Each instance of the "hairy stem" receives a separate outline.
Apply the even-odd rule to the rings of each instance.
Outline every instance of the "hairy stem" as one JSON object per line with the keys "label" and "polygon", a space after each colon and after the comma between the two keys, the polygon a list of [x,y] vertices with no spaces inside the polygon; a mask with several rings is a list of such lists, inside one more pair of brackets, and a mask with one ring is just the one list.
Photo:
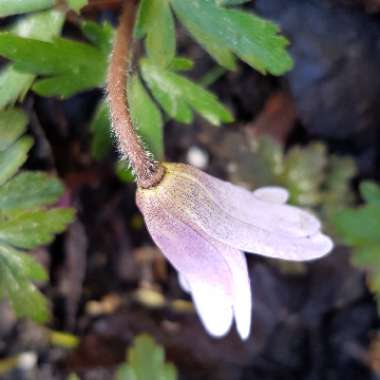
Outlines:
{"label": "hairy stem", "polygon": [[125,0],[125,4],[120,19],[116,34],[108,72],[107,85],[108,99],[111,115],[112,123],[112,127],[118,141],[119,149],[124,157],[128,159],[135,175],[138,186],[145,188],[153,187],[160,182],[164,174],[164,169],[158,162],[154,160],[149,152],[144,147],[141,140],[134,129],[129,111],[127,91],[129,61],[132,42],[132,35],[137,6],[136,0]]}

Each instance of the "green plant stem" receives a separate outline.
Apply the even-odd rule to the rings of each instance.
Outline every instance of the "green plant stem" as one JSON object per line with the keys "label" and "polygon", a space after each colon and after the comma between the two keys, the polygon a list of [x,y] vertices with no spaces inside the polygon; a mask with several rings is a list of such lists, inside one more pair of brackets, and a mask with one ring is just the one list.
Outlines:
{"label": "green plant stem", "polygon": [[128,73],[132,40],[133,27],[136,15],[137,3],[135,0],[125,0],[125,4],[120,19],[119,25],[117,29],[109,67],[107,83],[108,99],[111,114],[112,126],[114,132],[117,138],[120,151],[129,161],[135,175],[138,186],[145,188],[153,187],[160,182],[164,174],[164,168],[156,161],[155,161],[150,153],[146,151],[141,140],[134,129],[129,111],[127,93]]}

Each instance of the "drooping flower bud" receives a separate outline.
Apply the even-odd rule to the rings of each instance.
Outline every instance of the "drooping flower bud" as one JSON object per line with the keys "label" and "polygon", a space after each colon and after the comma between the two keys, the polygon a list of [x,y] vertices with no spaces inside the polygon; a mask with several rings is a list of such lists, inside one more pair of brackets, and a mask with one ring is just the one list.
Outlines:
{"label": "drooping flower bud", "polygon": [[143,214],[148,229],[153,239],[164,254],[181,275],[182,282],[190,291],[199,314],[208,332],[214,336],[223,336],[228,332],[234,319],[240,336],[245,339],[249,336],[251,319],[251,293],[246,260],[242,251],[280,259],[296,261],[306,261],[320,258],[331,251],[333,244],[330,238],[320,232],[321,225],[318,219],[307,211],[286,204],[289,195],[285,189],[274,187],[262,188],[252,192],[213,177],[188,165],[164,163],[165,174],[160,183],[151,189],[138,188],[136,197],[138,206]]}

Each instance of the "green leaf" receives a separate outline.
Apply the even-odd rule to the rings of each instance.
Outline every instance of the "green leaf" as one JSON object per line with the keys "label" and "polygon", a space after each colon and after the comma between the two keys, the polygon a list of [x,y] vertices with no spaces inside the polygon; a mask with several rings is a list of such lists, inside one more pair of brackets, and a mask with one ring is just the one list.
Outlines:
{"label": "green leaf", "polygon": [[58,75],[53,78],[43,79],[39,80],[32,86],[32,90],[41,96],[45,96],[50,97],[57,96],[63,99],[68,98],[76,94],[95,87],[101,87],[101,83],[95,78],[90,74],[90,76],[83,76],[75,74],[71,74],[67,75]]}
{"label": "green leaf", "polygon": [[246,3],[252,0],[214,0],[216,5],[221,6],[227,6],[238,5]]}
{"label": "green leaf", "polygon": [[353,204],[355,198],[350,185],[352,180],[357,173],[357,169],[354,160],[348,157],[340,157],[333,155],[328,158],[328,163],[326,177],[323,186],[323,192],[321,202],[321,211],[322,215],[329,223],[328,227],[332,227],[330,222],[336,213]]}
{"label": "green leaf", "polygon": [[81,25],[81,29],[83,33],[89,41],[103,52],[109,54],[111,50],[114,36],[114,30],[110,23],[104,22],[100,24],[89,20],[84,20]]}
{"label": "green leaf", "polygon": [[6,210],[26,208],[33,208],[41,206],[45,206],[56,202],[63,192],[63,186],[56,178],[48,176],[46,173],[38,172],[24,172],[17,175],[0,187],[0,210]]}
{"label": "green leaf", "polygon": [[380,245],[380,205],[370,203],[370,205],[356,209],[348,209],[344,210],[334,217],[336,229],[338,233],[342,237],[344,242],[349,245],[361,246],[376,242]]}
{"label": "green leaf", "polygon": [[194,65],[194,62],[191,60],[184,57],[175,57],[172,61],[168,67],[169,70],[174,71],[187,71],[192,69]]}
{"label": "green leaf", "polygon": [[[137,75],[131,77],[128,88],[128,92],[131,116],[134,125],[148,150],[158,159],[163,159],[164,154],[163,135],[163,121],[160,111],[150,97],[143,86]],[[98,160],[102,159],[109,151],[112,145],[111,128],[109,118],[109,111],[107,103],[104,100],[98,107],[90,127],[93,134],[91,145],[91,151],[94,158]],[[118,164],[116,171],[119,177],[124,181],[130,182],[133,177],[129,170],[123,165]]]}
{"label": "green leaf", "polygon": [[304,147],[298,146],[294,146],[286,154],[283,146],[268,136],[260,136],[255,145],[255,156],[251,158],[252,164],[252,174],[255,180],[255,186],[279,185],[288,189],[290,194],[290,202],[294,204],[301,205],[305,207],[314,207],[319,206],[322,198],[322,191],[321,187],[325,178],[327,163],[326,149],[324,145],[319,143],[314,143]]}
{"label": "green leaf", "polygon": [[138,380],[136,377],[135,372],[130,367],[128,364],[123,364],[118,368],[116,373],[115,380]]}
{"label": "green leaf", "polygon": [[74,373],[71,373],[67,379],[68,380],[80,380],[79,376]]}
{"label": "green leaf", "polygon": [[[30,15],[21,19],[12,26],[11,31],[16,34],[23,37],[28,37],[48,41],[55,36],[59,34],[62,28],[64,20],[64,16],[63,12],[52,10],[42,12]],[[13,65],[8,65],[0,71],[0,109],[1,109],[8,105],[13,105],[17,100],[22,100],[32,84],[36,75],[18,72],[14,69]]]}
{"label": "green leaf", "polygon": [[163,66],[163,67],[168,66],[175,56],[176,45],[176,41],[174,19],[169,4],[168,0],[141,0],[134,35],[140,38],[146,36],[145,44],[148,57],[156,64]]}
{"label": "green leaf", "polygon": [[56,10],[49,10],[29,15],[18,20],[10,29],[11,32],[21,37],[27,37],[37,39],[43,41],[50,41],[60,33],[64,24],[65,16],[63,12]]}
{"label": "green leaf", "polygon": [[234,67],[232,53],[237,55],[241,59],[264,74],[268,72],[274,75],[281,75],[293,68],[293,62],[286,50],[288,43],[287,39],[279,34],[279,28],[273,23],[257,16],[237,9],[225,8],[216,4],[216,0],[195,0],[191,1],[171,0],[172,7],[180,20],[199,43],[223,66],[230,68]]}
{"label": "green leaf", "polygon": [[55,234],[63,232],[68,224],[74,219],[74,213],[72,209],[68,209],[58,208],[60,209],[40,210],[11,210],[0,214],[0,240],[10,245],[21,248],[30,249],[34,248],[40,245],[45,245],[49,243],[53,240]]}
{"label": "green leaf", "polygon": [[210,86],[213,84],[226,73],[226,69],[222,66],[216,65],[216,66],[212,68],[202,76],[203,77],[199,80],[199,84],[206,87]]}
{"label": "green leaf", "polygon": [[15,104],[18,100],[22,101],[34,80],[35,76],[30,74],[21,73],[15,70],[12,65],[8,65],[0,71],[0,110],[6,106]]}
{"label": "green leaf", "polygon": [[21,135],[25,132],[27,124],[27,118],[24,112],[19,109],[12,108],[7,110],[0,112],[0,151],[3,151],[10,147]]}
{"label": "green leaf", "polygon": [[[16,69],[33,73],[50,75],[58,73],[73,72],[88,66],[87,60],[99,59],[100,54],[96,49],[87,44],[71,40],[60,38],[56,38],[51,42],[42,41],[34,39],[20,37],[11,33],[0,33],[0,54],[8,59],[15,61],[15,65]],[[95,61],[91,63],[95,66],[95,73],[100,63]]]}
{"label": "green leaf", "polygon": [[109,117],[109,109],[108,105],[106,101],[102,101],[98,106],[95,112],[95,114],[90,124],[90,129],[92,133],[91,148],[91,154],[96,160],[100,160],[104,158],[109,152],[112,146],[112,142],[111,129]]}
{"label": "green leaf", "polygon": [[67,2],[70,8],[74,10],[75,12],[79,13],[82,8],[88,4],[88,0],[67,0]]}
{"label": "green leaf", "polygon": [[365,268],[369,269],[373,268],[378,270],[380,267],[380,244],[368,244],[356,249],[353,254],[351,260],[354,265],[360,268]]}
{"label": "green leaf", "polygon": [[[255,187],[274,185],[282,186],[289,190],[291,203],[318,210],[327,223],[339,211],[351,205],[354,199],[350,183],[356,173],[356,167],[354,162],[351,158],[328,155],[325,145],[318,143],[314,143],[304,146],[294,146],[286,152],[283,146],[268,136],[260,135],[252,146],[252,151],[238,156],[245,165],[245,176],[236,180],[253,183]],[[329,222],[327,227],[332,227]]]}
{"label": "green leaf", "polygon": [[28,317],[38,322],[46,322],[49,318],[49,313],[46,300],[34,285],[29,280],[42,281],[47,281],[47,274],[44,268],[31,257],[6,245],[0,244],[0,294],[9,298],[10,302],[18,317]]}
{"label": "green leaf", "polygon": [[3,184],[16,173],[19,168],[27,159],[27,154],[33,143],[29,137],[23,137],[19,138],[25,130],[27,121],[26,116],[21,110],[15,109],[9,109],[4,111],[0,111],[0,185]]}
{"label": "green leaf", "polygon": [[163,136],[163,123],[160,111],[159,110],[146,91],[137,75],[131,76],[130,84],[128,89],[130,109],[133,124],[144,143],[147,148],[152,152],[156,159],[162,160],[164,155]]}
{"label": "green leaf", "polygon": [[[136,380],[150,380],[154,379],[161,380],[177,380],[177,374],[174,366],[165,362],[165,354],[163,348],[157,345],[151,337],[147,335],[139,335],[134,342],[134,346],[129,349],[128,354],[129,373],[125,372],[130,376],[129,379],[134,379],[133,374],[131,378],[131,373],[133,370]],[[119,380],[125,380],[129,377],[116,379]]]}
{"label": "green leaf", "polygon": [[80,378],[75,373],[71,373],[67,379],[68,380],[80,380]]}
{"label": "green leaf", "polygon": [[360,187],[363,198],[368,202],[366,204],[357,208],[346,209],[338,213],[333,219],[336,231],[345,243],[353,249],[352,263],[360,268],[367,270],[369,287],[377,296],[378,307],[380,308],[380,207],[380,186],[372,182],[366,181]]}
{"label": "green leaf", "polygon": [[326,168],[327,163],[326,150],[325,146],[319,143],[312,143],[306,148],[296,147],[291,148],[287,154],[285,159],[283,172],[281,176],[286,186],[290,191],[291,195],[291,201],[296,204],[309,207],[317,205],[321,199],[320,187],[324,179],[324,171]]}
{"label": "green leaf", "polygon": [[14,66],[16,70],[43,75],[48,75],[49,79],[44,79],[37,81],[33,88],[38,94],[46,96],[55,96],[68,97],[80,91],[83,91],[95,87],[100,87],[104,84],[107,62],[107,54],[90,45],[75,41],[61,38],[56,38],[51,42],[40,41],[34,39],[24,38],[8,33],[0,33],[0,55],[12,60],[15,62]]}
{"label": "green leaf", "polygon": [[73,209],[55,209],[45,210],[41,208],[57,201],[59,197],[63,192],[63,187],[58,180],[40,172],[23,172],[16,174],[19,168],[25,161],[32,142],[30,138],[22,135],[25,131],[27,121],[26,116],[20,109],[11,109],[0,112],[0,297],[7,297],[18,316],[25,316],[40,322],[46,321],[49,317],[45,298],[30,281],[44,281],[48,278],[45,271],[32,257],[14,248],[34,248],[39,245],[49,243],[53,238],[55,234],[61,232],[73,218]]}
{"label": "green leaf", "polygon": [[379,186],[375,183],[371,181],[362,181],[360,185],[360,191],[362,195],[362,196],[367,203],[376,204],[380,204],[380,186]]}
{"label": "green leaf", "polygon": [[231,114],[218,100],[215,95],[189,80],[184,77],[155,65],[147,61],[142,61],[141,65],[142,73],[144,79],[156,99],[167,113],[179,122],[190,123],[193,117],[191,109],[195,110],[211,123],[215,125],[219,125],[223,122],[230,122],[234,119]]}
{"label": "green leaf", "polygon": [[[0,151],[0,185],[4,184],[7,180],[13,176],[24,162],[26,161],[28,153],[33,144],[33,140],[29,137],[22,137],[5,151]],[[0,137],[2,132],[0,129]]]}
{"label": "green leaf", "polygon": [[380,244],[380,187],[374,183],[367,182],[361,185],[361,189],[363,197],[367,198],[367,204],[355,209],[345,209],[335,216],[334,221],[336,229],[338,233],[346,244],[354,246],[358,248]]}
{"label": "green leaf", "polygon": [[230,70],[236,70],[236,60],[234,55],[229,48],[224,45],[226,44],[221,44],[218,40],[214,39],[208,35],[200,28],[198,24],[194,23],[186,22],[188,23],[183,22],[188,30],[191,34],[199,43],[216,61],[220,65]]}
{"label": "green leaf", "polygon": [[115,167],[115,171],[117,176],[121,181],[126,183],[130,183],[134,182],[134,176],[128,162],[125,160],[121,160],[116,163]]}
{"label": "green leaf", "polygon": [[21,0],[23,1],[17,0],[0,0],[0,17],[3,17],[17,14],[33,12],[49,8],[54,5],[54,0]]}

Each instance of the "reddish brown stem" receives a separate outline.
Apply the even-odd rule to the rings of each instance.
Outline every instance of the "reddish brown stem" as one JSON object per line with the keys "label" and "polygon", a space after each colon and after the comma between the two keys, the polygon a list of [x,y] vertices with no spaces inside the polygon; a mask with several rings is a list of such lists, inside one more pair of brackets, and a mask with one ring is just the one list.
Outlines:
{"label": "reddish brown stem", "polygon": [[129,161],[135,175],[138,186],[145,188],[153,187],[159,183],[163,177],[164,171],[163,167],[153,159],[150,153],[146,151],[133,126],[129,111],[127,94],[128,72],[133,29],[137,6],[136,0],[125,0],[125,4],[121,15],[114,42],[113,50],[109,67],[107,83],[108,99],[111,115],[113,130],[117,138],[120,151]]}

